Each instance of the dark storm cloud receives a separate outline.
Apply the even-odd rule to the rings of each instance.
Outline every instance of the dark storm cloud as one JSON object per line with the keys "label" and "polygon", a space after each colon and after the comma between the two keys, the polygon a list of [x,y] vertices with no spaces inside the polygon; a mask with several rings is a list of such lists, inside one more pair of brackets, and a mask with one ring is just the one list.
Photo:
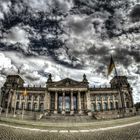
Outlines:
{"label": "dark storm cloud", "polygon": [[97,46],[93,45],[92,47],[88,49],[88,54],[92,55],[96,55],[101,56],[107,54],[108,54],[108,48],[104,46],[99,48]]}
{"label": "dark storm cloud", "polygon": [[136,4],[130,13],[130,16],[133,22],[134,20],[135,22],[140,20],[140,4],[137,4],[137,6]]}
{"label": "dark storm cloud", "polygon": [[130,50],[126,48],[120,48],[122,49],[117,48],[115,51],[115,54],[119,62],[121,62],[125,67],[126,65],[126,67],[132,63],[133,63],[133,60],[130,58],[134,58],[135,62],[139,63],[140,61],[140,51],[134,50]]}
{"label": "dark storm cloud", "polygon": [[[22,0],[21,2],[15,1],[11,1],[12,5],[9,9],[10,12],[5,14],[4,15],[4,20],[1,20],[1,21],[3,28],[1,29],[2,33],[3,34],[7,33],[8,35],[7,31],[16,26],[24,27],[24,29],[29,36],[31,36],[32,37],[28,37],[29,43],[29,45],[26,50],[24,49],[22,49],[22,45],[20,42],[13,44],[9,44],[5,43],[5,44],[1,42],[1,47],[0,45],[1,50],[12,50],[21,52],[28,56],[31,55],[36,55],[36,54],[40,55],[44,55],[49,54],[53,58],[58,61],[60,61],[54,53],[55,50],[60,48],[64,46],[64,43],[59,39],[58,35],[62,34],[63,30],[60,26],[60,21],[61,19],[58,20],[54,19],[50,19],[50,14],[46,13],[42,11],[35,12],[35,14],[33,14],[31,10]],[[17,11],[15,7],[18,5],[19,7],[22,3],[22,10],[18,11]],[[40,36],[41,37],[37,38],[35,37],[37,36],[32,33],[34,32]],[[47,38],[47,34],[48,36],[50,34],[52,37]],[[28,29],[24,26],[28,26],[29,27]],[[52,36],[56,36],[55,38]],[[62,15],[63,14],[59,15],[62,16]],[[56,29],[57,31],[54,30]]]}
{"label": "dark storm cloud", "polygon": [[[17,69],[23,62],[22,75],[31,82],[35,81],[36,83],[47,76],[50,71],[60,77],[67,75],[65,68],[71,70],[68,72],[76,77],[80,76],[76,73],[71,73],[72,68],[76,70],[86,70],[83,72],[89,72],[93,69],[95,75],[101,74],[104,78],[106,67],[110,60],[110,55],[112,50],[115,63],[122,65],[122,70],[126,69],[128,73],[131,77],[129,78],[132,83],[132,85],[137,83],[138,88],[140,67],[139,68],[140,58],[139,40],[140,26],[139,22],[140,16],[140,5],[132,0],[117,0],[119,1],[111,0],[86,0],[50,0],[52,1],[44,0],[1,0],[0,7],[0,52],[4,54],[5,52],[5,56],[2,56],[3,61],[8,61],[11,67],[6,66],[5,70],[2,70],[4,75],[6,75],[8,70],[12,67],[13,71],[17,71]],[[28,61],[33,57],[42,60],[37,63],[32,63],[36,60]],[[63,66],[59,71],[58,69],[59,65]],[[17,57],[17,53],[21,54],[22,58],[21,59],[19,54]],[[136,21],[134,24],[129,20]],[[45,66],[45,61],[49,66]],[[139,88],[135,90],[140,92]],[[92,77],[88,76],[91,81]],[[135,74],[135,78],[131,79]],[[130,37],[133,36],[134,40]],[[116,46],[113,48],[110,46]],[[0,63],[1,68],[3,67]],[[47,79],[44,79],[43,82]]]}

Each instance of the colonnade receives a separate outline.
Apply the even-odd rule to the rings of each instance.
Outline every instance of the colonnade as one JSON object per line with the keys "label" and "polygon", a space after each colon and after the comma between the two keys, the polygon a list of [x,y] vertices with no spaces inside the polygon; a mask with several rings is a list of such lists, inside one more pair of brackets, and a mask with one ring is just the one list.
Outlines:
{"label": "colonnade", "polygon": [[[59,103],[60,105],[59,100],[60,95],[62,98],[62,109],[61,113],[64,114],[67,112],[66,107],[66,96],[68,96],[70,100],[69,105],[70,103],[70,111],[69,111],[71,115],[74,114],[74,103],[76,106],[77,110],[77,111],[80,115],[82,112],[83,107],[82,109],[81,95],[81,91],[52,91],[49,93],[50,98],[49,102],[50,101],[49,105],[47,110],[50,111],[48,110],[52,110],[51,105],[52,104],[53,104],[51,101],[52,101],[51,98],[53,98],[51,95],[55,94],[54,95],[54,110],[54,114],[57,114],[59,111]],[[74,100],[74,97],[76,97],[76,104],[75,104]],[[85,98],[83,99],[84,101],[84,107],[86,103],[85,102]]]}

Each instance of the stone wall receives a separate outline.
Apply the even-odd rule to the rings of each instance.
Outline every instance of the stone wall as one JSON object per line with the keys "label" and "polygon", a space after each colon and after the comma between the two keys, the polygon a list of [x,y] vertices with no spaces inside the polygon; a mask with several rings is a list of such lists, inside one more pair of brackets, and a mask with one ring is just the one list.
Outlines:
{"label": "stone wall", "polygon": [[97,119],[115,119],[124,117],[128,117],[136,115],[136,109],[134,108],[127,108],[129,109],[121,110],[112,110],[108,111],[94,112],[92,114],[93,117]]}

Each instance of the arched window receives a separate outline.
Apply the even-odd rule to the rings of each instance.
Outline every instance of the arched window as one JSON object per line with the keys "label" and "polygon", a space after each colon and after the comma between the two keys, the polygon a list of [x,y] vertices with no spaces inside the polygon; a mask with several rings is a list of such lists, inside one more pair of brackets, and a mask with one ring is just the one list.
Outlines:
{"label": "arched window", "polygon": [[36,101],[38,97],[39,96],[34,96],[34,100]]}
{"label": "arched window", "polygon": [[93,112],[96,111],[96,106],[94,102],[92,105],[92,110]]}
{"label": "arched window", "polygon": [[126,107],[129,108],[129,102],[126,102]]}
{"label": "arched window", "polygon": [[105,102],[106,100],[107,102],[108,97],[106,94],[104,97]]}
{"label": "arched window", "polygon": [[37,103],[34,103],[34,111],[37,111],[38,110]]}
{"label": "arched window", "polygon": [[25,99],[24,95],[21,95],[21,99],[24,100]]}
{"label": "arched window", "polygon": [[113,95],[110,95],[110,100],[113,100]]}
{"label": "arched window", "polygon": [[40,100],[43,101],[44,101],[44,96],[40,96]]}
{"label": "arched window", "polygon": [[97,110],[100,111],[101,111],[101,103],[98,103],[97,106]]}
{"label": "arched window", "polygon": [[111,101],[110,103],[110,108],[111,110],[114,109],[113,103]]}
{"label": "arched window", "polygon": [[29,102],[27,106],[27,109],[29,110],[33,109],[31,107],[31,103]]}
{"label": "arched window", "polygon": [[20,94],[17,94],[17,100],[21,99],[20,98]]}
{"label": "arched window", "polygon": [[44,111],[44,104],[42,102],[39,107],[39,109],[41,112]]}
{"label": "arched window", "polygon": [[24,108],[25,110],[25,104],[26,103],[22,102],[21,110],[22,109]]}
{"label": "arched window", "polygon": [[97,96],[97,100],[100,101],[101,100],[101,96]]}
{"label": "arched window", "polygon": [[116,101],[118,98],[116,94],[115,99]]}
{"label": "arched window", "polygon": [[32,95],[29,95],[28,98],[28,100],[31,100]]}
{"label": "arched window", "polygon": [[19,102],[16,102],[16,109],[19,109]]}
{"label": "arched window", "polygon": [[108,108],[107,103],[103,103],[103,110],[107,110]]}
{"label": "arched window", "polygon": [[118,108],[118,102],[115,102],[116,108],[117,110]]}

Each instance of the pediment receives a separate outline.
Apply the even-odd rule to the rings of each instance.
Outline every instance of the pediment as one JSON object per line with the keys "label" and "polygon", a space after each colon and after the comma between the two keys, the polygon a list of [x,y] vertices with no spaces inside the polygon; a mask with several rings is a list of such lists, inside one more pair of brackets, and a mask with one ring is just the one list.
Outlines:
{"label": "pediment", "polygon": [[74,80],[69,78],[66,78],[57,82],[55,82],[55,85],[58,86],[68,86],[79,85],[80,82]]}
{"label": "pediment", "polygon": [[65,78],[65,79],[55,82],[49,84],[51,85],[48,86],[55,87],[76,87],[83,86],[83,82],[80,82],[69,78]]}

